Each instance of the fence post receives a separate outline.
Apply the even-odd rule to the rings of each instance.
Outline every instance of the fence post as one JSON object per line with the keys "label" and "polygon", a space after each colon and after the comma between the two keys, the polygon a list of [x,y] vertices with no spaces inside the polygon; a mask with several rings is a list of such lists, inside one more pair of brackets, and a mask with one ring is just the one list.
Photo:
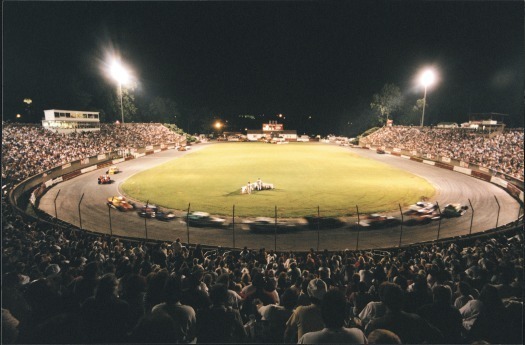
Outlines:
{"label": "fence post", "polygon": [[500,205],[498,200],[496,196],[494,194],[494,197],[498,206],[498,211],[496,223],[496,229],[498,226],[500,211]]}
{"label": "fence post", "polygon": [[232,220],[232,228],[233,244],[233,248],[235,248],[235,205],[233,205]]}
{"label": "fence post", "polygon": [[518,216],[516,220],[516,225],[520,224],[519,223],[520,216],[522,211],[522,207],[523,208],[521,204],[520,207],[518,211]]}
{"label": "fence post", "polygon": [[438,225],[437,240],[439,240],[440,235],[440,231],[442,216],[439,204],[436,200],[437,209],[439,213],[439,221]]}
{"label": "fence post", "polygon": [[111,207],[109,203],[108,205],[108,211],[109,223],[110,233],[110,237],[112,237],[112,229],[111,212]]}
{"label": "fence post", "polygon": [[470,200],[471,199],[468,199],[470,207],[472,211],[471,220],[470,224],[469,235],[473,234],[472,233],[472,227],[474,215],[475,210],[474,209]]}
{"label": "fence post", "polygon": [[[148,239],[147,222],[147,214],[146,212],[144,217],[144,221],[145,237],[147,241]],[[147,200],[146,205],[146,209],[148,208],[149,204],[149,200]]]}
{"label": "fence post", "polygon": [[397,246],[401,247],[402,240],[403,228],[404,218],[401,206],[402,205],[398,204],[400,212],[401,218],[401,224],[400,226],[401,228],[399,240],[399,245]]}
{"label": "fence post", "polygon": [[57,214],[57,210],[56,201],[61,190],[59,188],[59,190],[56,195],[54,200],[55,216],[55,223],[57,222],[58,218]]}
{"label": "fence post", "polygon": [[190,205],[190,202],[188,205],[187,215],[186,217],[187,233],[187,243],[189,247],[190,239],[189,222]]}
{"label": "fence post", "polygon": [[358,207],[356,204],[356,209],[358,218],[358,222],[357,224],[358,226],[356,244],[356,251],[358,251],[359,241],[359,236],[361,224],[360,223],[360,216]]}
{"label": "fence post", "polygon": [[276,250],[277,240],[277,206],[275,206],[274,221],[274,251],[278,251]]}
{"label": "fence post", "polygon": [[318,205],[318,209],[317,216],[318,214],[317,223],[317,251],[319,251],[320,243],[320,208]]}
{"label": "fence post", "polygon": [[80,205],[83,199],[84,195],[84,193],[83,193],[79,201],[78,205],[79,221],[79,226],[82,231],[82,227],[81,210]]}

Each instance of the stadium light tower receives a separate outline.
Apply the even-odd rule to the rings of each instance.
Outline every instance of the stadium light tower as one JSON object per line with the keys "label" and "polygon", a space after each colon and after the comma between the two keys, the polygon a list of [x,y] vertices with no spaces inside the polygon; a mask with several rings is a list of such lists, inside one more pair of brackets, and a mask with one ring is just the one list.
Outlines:
{"label": "stadium light tower", "polygon": [[425,112],[426,102],[427,87],[433,84],[434,83],[436,78],[435,73],[432,69],[426,69],[421,75],[419,80],[420,84],[424,86],[424,90],[423,107],[421,121],[420,127],[423,127],[424,123],[424,116]]}
{"label": "stadium light tower", "polygon": [[118,82],[121,112],[121,116],[122,124],[124,124],[123,100],[122,84],[128,82],[130,78],[128,71],[125,69],[119,61],[115,59],[112,64],[110,69],[111,77]]}

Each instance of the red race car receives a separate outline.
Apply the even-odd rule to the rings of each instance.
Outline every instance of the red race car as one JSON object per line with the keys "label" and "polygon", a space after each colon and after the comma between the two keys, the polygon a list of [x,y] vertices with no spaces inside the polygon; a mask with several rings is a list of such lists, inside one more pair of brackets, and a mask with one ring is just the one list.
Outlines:
{"label": "red race car", "polygon": [[107,175],[102,175],[98,177],[98,184],[110,184],[112,181],[109,175],[105,174]]}

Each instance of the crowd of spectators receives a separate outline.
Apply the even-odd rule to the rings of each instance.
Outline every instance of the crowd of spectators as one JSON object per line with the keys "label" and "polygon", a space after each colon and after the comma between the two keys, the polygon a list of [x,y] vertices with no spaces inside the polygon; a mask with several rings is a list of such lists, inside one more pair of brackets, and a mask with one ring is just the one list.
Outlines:
{"label": "crowd of spectators", "polygon": [[410,151],[416,151],[420,154],[430,154],[434,156],[446,157],[488,168],[496,172],[502,172],[520,180],[524,180],[524,131],[510,130],[490,136],[486,135],[480,135],[473,131],[462,129],[449,129],[426,127],[411,127],[394,126],[384,127],[360,140],[364,143],[379,147],[383,146]]}
{"label": "crowd of spectators", "polygon": [[519,231],[458,243],[418,245],[375,253],[371,252],[343,250],[338,252],[314,251],[299,253],[244,249],[231,251],[220,248],[206,250],[200,245],[188,245],[178,240],[174,242],[136,242],[89,233],[77,229],[44,222],[33,222],[15,214],[10,205],[2,199],[2,343],[240,343],[248,342],[271,343],[474,343],[522,343],[523,233]]}
{"label": "crowd of spectators", "polygon": [[125,125],[101,124],[100,131],[80,131],[67,134],[61,134],[36,125],[23,125],[2,123],[2,179],[18,182],[28,177],[67,163],[110,152],[125,151],[150,145],[156,145],[179,142],[182,138],[180,135],[159,124],[135,124]]}

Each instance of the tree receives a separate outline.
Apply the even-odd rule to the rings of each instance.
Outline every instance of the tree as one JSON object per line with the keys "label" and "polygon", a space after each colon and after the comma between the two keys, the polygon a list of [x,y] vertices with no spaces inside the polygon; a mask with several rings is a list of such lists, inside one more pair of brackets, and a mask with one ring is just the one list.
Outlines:
{"label": "tree", "polygon": [[[399,118],[398,122],[402,125],[417,125],[420,123],[420,119],[422,114],[423,104],[423,99],[417,99],[415,105],[407,105],[403,113]],[[425,108],[428,108],[428,103],[426,103]]]}
{"label": "tree", "polygon": [[[122,102],[124,114],[124,122],[140,122],[141,120],[138,115],[138,109],[135,104],[135,99],[134,90],[136,86],[134,83],[130,85],[122,86]],[[121,109],[120,96],[118,86],[110,97],[111,97],[110,102],[110,111],[116,115],[110,117],[110,120],[121,120]]]}
{"label": "tree", "polygon": [[168,98],[156,97],[150,103],[148,107],[148,115],[152,121],[164,123],[169,123],[173,122],[177,123],[177,120],[180,120],[180,115],[177,104],[172,100]]}
{"label": "tree", "polygon": [[385,84],[382,89],[380,93],[374,94],[370,107],[375,110],[379,111],[378,120],[380,124],[384,124],[388,120],[391,113],[397,110],[401,107],[402,103],[402,95],[399,87],[394,84]]}

